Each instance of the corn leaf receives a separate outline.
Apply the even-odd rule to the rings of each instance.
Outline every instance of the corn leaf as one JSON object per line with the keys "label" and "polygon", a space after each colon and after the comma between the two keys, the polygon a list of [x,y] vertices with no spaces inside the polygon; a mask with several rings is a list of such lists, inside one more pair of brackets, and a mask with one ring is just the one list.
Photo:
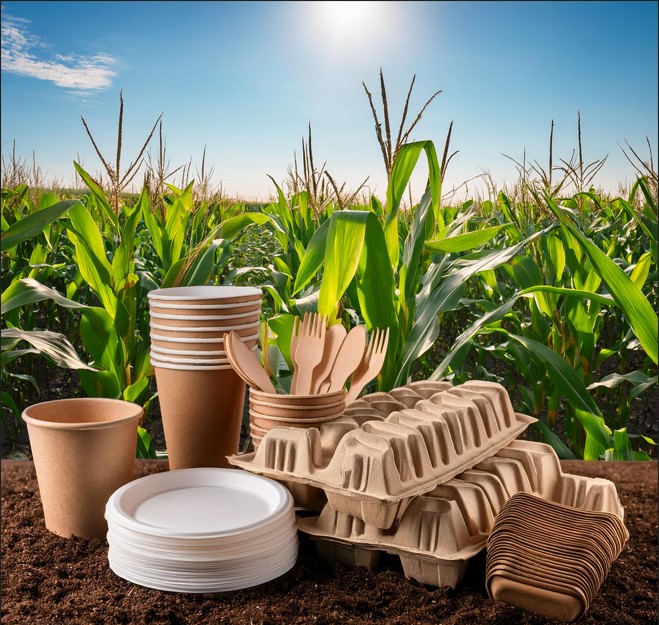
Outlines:
{"label": "corn leaf", "polygon": [[493,239],[499,231],[509,226],[509,224],[503,224],[493,227],[485,228],[457,235],[447,238],[436,240],[426,242],[425,247],[430,250],[445,253],[456,253],[474,249],[483,245]]}
{"label": "corn leaf", "polygon": [[302,291],[321,270],[325,257],[327,243],[327,239],[330,226],[331,218],[324,222],[314,233],[308,244],[301,261],[295,280],[292,293],[294,295]]}
{"label": "corn leaf", "polygon": [[656,365],[658,361],[659,342],[658,319],[657,314],[635,283],[625,274],[623,270],[580,231],[567,216],[564,210],[558,207],[549,197],[545,196],[548,205],[560,221],[561,225],[570,236],[578,241],[589,258],[594,268],[607,285],[609,291],[623,313],[645,351]]}
{"label": "corn leaf", "polygon": [[73,165],[83,181],[89,188],[100,205],[104,213],[116,229],[118,221],[118,219],[110,205],[106,196],[102,189],[78,163],[74,162]]}
{"label": "corn leaf", "polygon": [[439,221],[439,215],[441,195],[441,175],[439,163],[434,145],[431,141],[421,141],[407,144],[401,146],[392,168],[386,196],[387,196],[384,230],[391,268],[397,269],[399,262],[399,241],[398,218],[400,204],[404,193],[422,150],[425,150],[428,162],[429,176],[428,183],[431,190],[433,216]]}
{"label": "corn leaf", "polygon": [[72,226],[68,228],[70,237],[75,247],[75,260],[82,276],[99,297],[104,307],[114,316],[117,310],[117,299],[112,290],[112,268],[107,259],[106,253],[101,234],[96,224],[86,208],[81,203],[68,211]]}
{"label": "corn leaf", "polygon": [[83,206],[79,200],[64,200],[56,204],[31,213],[21,218],[4,231],[0,236],[0,241],[3,251],[6,252],[23,242],[39,234],[47,227],[69,211],[74,206],[78,205]]}
{"label": "corn leaf", "polygon": [[3,338],[15,339],[27,342],[58,366],[71,369],[96,371],[96,368],[82,361],[73,346],[65,336],[59,333],[41,330],[34,330],[28,331],[15,328],[2,329]]}
{"label": "corn leaf", "polygon": [[513,334],[506,333],[509,338],[520,343],[532,353],[534,357],[545,365],[548,373],[559,391],[565,396],[574,410],[577,418],[590,436],[605,449],[613,446],[613,441],[596,404],[579,377],[568,363],[551,349],[540,343],[529,338]]}
{"label": "corn leaf", "polygon": [[349,211],[336,211],[330,219],[319,299],[318,311],[321,315],[325,315],[330,324],[336,319],[339,301],[356,273],[364,244],[366,225],[369,218],[376,219],[369,211]]}
{"label": "corn leaf", "polygon": [[44,285],[32,278],[24,278],[19,280],[12,282],[2,294],[1,299],[1,314],[3,315],[16,308],[36,303],[40,301],[51,300],[61,306],[72,309],[81,308],[86,308],[87,306],[66,298],[56,290]]}
{"label": "corn leaf", "polygon": [[572,452],[558,436],[542,421],[538,420],[534,425],[541,430],[544,441],[552,447],[560,459],[565,460],[577,459],[576,455]]}

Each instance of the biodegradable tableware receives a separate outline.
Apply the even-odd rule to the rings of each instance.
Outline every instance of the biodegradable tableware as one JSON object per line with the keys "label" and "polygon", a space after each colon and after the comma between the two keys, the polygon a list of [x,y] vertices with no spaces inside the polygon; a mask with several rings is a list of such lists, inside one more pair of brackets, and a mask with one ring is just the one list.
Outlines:
{"label": "biodegradable tableware", "polygon": [[366,330],[364,325],[359,325],[352,328],[347,334],[341,346],[337,355],[329,377],[320,387],[320,392],[332,392],[343,388],[346,381],[354,371],[359,364],[363,356],[366,345]]}
{"label": "biodegradable tableware", "polygon": [[345,405],[345,401],[343,397],[339,395],[334,401],[329,402],[327,401],[303,403],[289,403],[285,401],[288,395],[280,395],[284,401],[266,401],[250,395],[250,404],[265,412],[271,409],[277,409],[289,412],[297,412],[301,414],[308,413],[312,414],[321,411],[330,409],[342,412]]}
{"label": "biodegradable tableware", "polygon": [[178,338],[207,339],[222,339],[225,333],[234,331],[243,338],[252,337],[259,329],[259,323],[243,324],[239,326],[214,327],[210,326],[200,327],[184,327],[165,326],[150,321],[151,333],[155,330],[157,334],[165,337]]}
{"label": "biodegradable tableware", "polygon": [[250,422],[258,427],[266,429],[271,429],[275,427],[302,428],[317,428],[323,423],[334,420],[338,416],[330,414],[329,416],[304,419],[292,418],[288,419],[284,417],[280,418],[265,415],[261,415],[250,409]]}
{"label": "biodegradable tableware", "polygon": [[341,345],[347,334],[347,331],[343,325],[339,323],[331,326],[326,330],[322,359],[315,369],[313,370],[311,388],[311,393],[319,393],[321,385],[330,373]]}
{"label": "biodegradable tableware", "polygon": [[534,587],[516,579],[494,575],[488,579],[487,589],[489,594],[494,599],[515,605],[527,611],[547,617],[562,622],[572,622],[579,618],[585,611],[585,607],[580,599],[551,589]]}
{"label": "biodegradable tableware", "polygon": [[293,326],[291,335],[291,339],[289,352],[291,361],[294,366],[294,357],[297,347],[297,342],[301,326],[299,317],[295,317],[293,322]]}
{"label": "biodegradable tableware", "polygon": [[152,300],[149,304],[149,311],[162,314],[187,315],[220,315],[225,314],[229,315],[250,313],[260,311],[261,307],[261,301],[257,300],[245,303],[236,303],[205,305],[189,305],[178,303],[163,302]]}
{"label": "biodegradable tableware", "polygon": [[121,400],[101,398],[71,398],[44,402],[30,406],[24,410],[22,416],[27,425],[47,530],[65,537],[103,538],[108,529],[103,515],[105,504],[112,493],[133,478],[137,439],[137,425],[144,412],[139,405]]}
{"label": "biodegradable tableware", "polygon": [[159,360],[155,354],[151,353],[150,356],[150,361],[153,366],[167,369],[183,371],[190,370],[190,371],[209,370],[233,370],[232,365],[228,362],[225,364],[195,364],[194,362],[186,363],[173,363]]}
{"label": "biodegradable tableware", "polygon": [[346,403],[349,404],[354,401],[365,386],[378,375],[384,363],[389,339],[389,327],[384,331],[377,328],[373,334],[363,355],[362,359],[352,375],[350,386],[346,399]]}
{"label": "biodegradable tableware", "polygon": [[201,467],[228,467],[227,456],[238,452],[245,393],[245,383],[230,365],[195,365],[171,364],[151,358],[154,368],[170,469]]}
{"label": "biodegradable tableware", "polygon": [[[224,349],[212,350],[208,349],[204,350],[188,349],[179,349],[171,347],[176,344],[169,343],[170,347],[164,347],[160,345],[155,345],[152,340],[151,348],[151,352],[163,355],[169,355],[173,357],[185,357],[194,359],[194,357],[199,356],[206,358],[226,358],[226,353]],[[218,344],[223,347],[223,343]]]}
{"label": "biodegradable tableware", "polygon": [[292,384],[292,394],[310,394],[314,368],[321,362],[326,330],[326,317],[314,313],[306,313],[297,341],[294,360],[295,368]]}
{"label": "biodegradable tableware", "polygon": [[157,302],[180,303],[187,305],[245,304],[249,302],[260,301],[262,297],[262,291],[256,287],[225,285],[203,285],[199,286],[169,287],[150,291],[147,296],[150,302]]}
{"label": "biodegradable tableware", "polygon": [[[200,338],[178,337],[164,336],[153,330],[150,335],[151,346],[163,349],[170,349],[190,351],[220,351],[224,354],[224,347],[223,338]],[[259,336],[258,331],[246,337],[241,337],[244,343],[251,349],[257,344]]]}
{"label": "biodegradable tableware", "polygon": [[248,324],[254,324],[259,321],[260,315],[260,311],[236,315],[206,315],[202,316],[186,315],[171,315],[159,314],[151,312],[150,317],[153,323],[162,326],[185,329],[188,328],[211,327],[218,328],[216,327],[228,328],[245,326]]}
{"label": "biodegradable tableware", "polygon": [[342,389],[332,393],[328,393],[305,395],[280,394],[266,393],[254,388],[250,388],[250,399],[256,402],[262,402],[291,407],[312,407],[329,404],[334,404],[344,400],[344,392]]}
{"label": "biodegradable tableware", "polygon": [[108,564],[117,575],[139,585],[171,592],[210,593],[242,589],[273,579],[287,571],[296,562],[298,545],[292,497],[288,490],[279,483],[241,471],[225,469],[200,468],[164,472],[138,479],[117,490],[109,499],[105,511],[108,524]]}
{"label": "biodegradable tableware", "polygon": [[237,373],[251,386],[257,387],[260,390],[271,393],[277,392],[268,375],[252,351],[246,347],[239,336],[232,332],[224,335],[224,343],[228,358]]}
{"label": "biodegradable tableware", "polygon": [[150,356],[158,361],[175,364],[194,365],[223,365],[230,364],[229,360],[224,354],[220,357],[214,356],[209,357],[196,355],[173,355],[159,352],[158,350],[153,348],[150,352]]}

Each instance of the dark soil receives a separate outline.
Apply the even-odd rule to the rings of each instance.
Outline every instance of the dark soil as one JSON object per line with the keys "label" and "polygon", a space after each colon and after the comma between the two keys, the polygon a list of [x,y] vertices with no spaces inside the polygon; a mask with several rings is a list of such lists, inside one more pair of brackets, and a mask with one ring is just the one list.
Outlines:
{"label": "dark soil", "polygon": [[[64,539],[45,530],[33,462],[3,460],[2,465],[2,543],[1,622],[5,625],[28,625],[51,624],[84,625],[114,623],[154,625],[211,624],[244,625],[346,624],[427,625],[485,624],[504,625],[554,623],[488,598],[484,588],[484,554],[473,559],[466,580],[455,589],[429,587],[405,578],[398,558],[383,557],[377,570],[326,565],[316,555],[314,544],[302,535],[298,562],[290,572],[271,582],[250,589],[215,595],[188,595],[162,592],[134,585],[116,576],[107,565],[107,544],[105,540]],[[562,462],[565,472],[604,477],[614,480],[625,510],[630,539],[580,623],[587,625],[657,624],[657,463],[638,463]],[[167,469],[166,461],[137,461],[136,476]]]}

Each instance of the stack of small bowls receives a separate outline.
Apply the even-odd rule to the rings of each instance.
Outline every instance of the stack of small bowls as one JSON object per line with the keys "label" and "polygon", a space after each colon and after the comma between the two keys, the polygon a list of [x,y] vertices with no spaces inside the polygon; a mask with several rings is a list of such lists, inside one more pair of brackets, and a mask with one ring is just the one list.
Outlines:
{"label": "stack of small bowls", "polygon": [[503,601],[539,615],[563,622],[572,622],[584,614],[608,574],[611,565],[620,553],[629,535],[621,518],[612,512],[571,507],[526,493],[516,493],[500,510],[487,542],[486,587],[490,597]]}
{"label": "stack of small bowls", "polygon": [[233,369],[226,356],[223,343],[224,333],[235,331],[251,349],[256,347],[259,334],[262,294],[260,288],[233,286],[192,286],[157,289],[148,294],[150,318],[151,362],[154,367],[170,469],[202,467],[229,467],[226,457],[238,451],[246,385]]}
{"label": "stack of small bowls", "polygon": [[250,386],[249,397],[249,408],[250,432],[254,448],[258,449],[262,438],[268,430],[279,427],[315,428],[342,415],[345,407],[345,393],[343,389],[330,393],[306,395],[275,394],[262,392]]}

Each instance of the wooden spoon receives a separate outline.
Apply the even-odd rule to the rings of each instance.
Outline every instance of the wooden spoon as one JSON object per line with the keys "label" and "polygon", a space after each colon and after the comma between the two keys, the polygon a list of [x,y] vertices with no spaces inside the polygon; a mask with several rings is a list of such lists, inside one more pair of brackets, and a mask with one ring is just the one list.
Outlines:
{"label": "wooden spoon", "polygon": [[276,394],[276,390],[268,375],[255,355],[243,342],[239,335],[233,331],[224,335],[224,345],[227,356],[233,367],[243,380],[251,386],[253,386],[264,392]]}
{"label": "wooden spoon", "polygon": [[342,343],[346,337],[347,331],[342,324],[338,323],[328,328],[325,335],[325,341],[323,349],[323,355],[321,361],[313,371],[312,376],[311,392],[315,394],[319,393],[321,385],[329,376]]}
{"label": "wooden spoon", "polygon": [[329,377],[322,386],[321,392],[332,392],[337,391],[343,388],[346,381],[358,366],[361,361],[365,350],[367,333],[364,325],[359,325],[352,328],[345,338],[341,346],[337,355]]}

